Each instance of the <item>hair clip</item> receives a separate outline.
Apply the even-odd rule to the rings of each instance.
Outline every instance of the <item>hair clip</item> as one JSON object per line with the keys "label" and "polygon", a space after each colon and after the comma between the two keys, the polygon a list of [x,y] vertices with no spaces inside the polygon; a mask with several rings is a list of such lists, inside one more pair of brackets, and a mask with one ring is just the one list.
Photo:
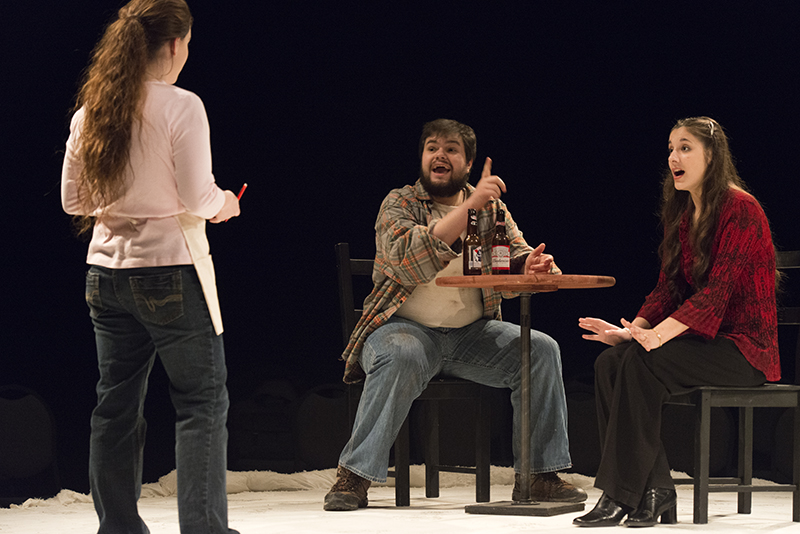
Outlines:
{"label": "hair clip", "polygon": [[715,130],[715,128],[713,120],[709,120],[710,135],[713,139],[714,136]]}

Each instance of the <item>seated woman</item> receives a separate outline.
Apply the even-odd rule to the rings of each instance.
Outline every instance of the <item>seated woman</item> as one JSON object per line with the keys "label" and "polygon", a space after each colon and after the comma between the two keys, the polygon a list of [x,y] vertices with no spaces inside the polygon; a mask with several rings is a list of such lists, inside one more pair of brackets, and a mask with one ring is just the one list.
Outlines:
{"label": "seated woman", "polygon": [[780,379],[775,292],[777,274],[773,244],[767,218],[757,200],[747,192],[735,168],[724,131],[716,121],[707,117],[681,119],[670,131],[668,169],[664,182],[661,215],[664,237],[659,249],[662,266],[657,284],[632,322],[622,319],[620,327],[595,318],[580,318],[579,325],[592,333],[582,337],[611,345],[595,361],[595,385],[602,457],[594,485],[604,491],[594,510],[572,521],[579,526],[616,526],[626,517],[626,526],[653,526],[659,517],[670,524],[676,522],[676,494],[660,435],[662,405],[673,395],[701,385],[753,386]]}

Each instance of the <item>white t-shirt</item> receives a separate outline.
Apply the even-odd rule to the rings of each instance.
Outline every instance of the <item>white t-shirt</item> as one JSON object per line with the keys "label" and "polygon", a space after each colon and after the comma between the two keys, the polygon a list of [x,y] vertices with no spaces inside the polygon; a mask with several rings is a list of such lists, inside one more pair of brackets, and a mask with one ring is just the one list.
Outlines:
{"label": "white t-shirt", "polygon": [[[459,328],[472,323],[483,316],[483,300],[481,290],[474,288],[457,288],[436,286],[435,279],[427,283],[415,287],[411,294],[397,311],[395,315],[409,319],[428,327]],[[463,275],[463,267],[462,254],[457,259],[452,261],[442,270],[437,273],[437,277]],[[440,219],[457,207],[434,202],[432,209],[433,219]],[[461,236],[462,241],[466,236],[466,229]]]}
{"label": "white t-shirt", "polygon": [[86,263],[112,268],[133,268],[172,265],[192,264],[192,259],[180,227],[174,216],[187,211],[207,220],[217,214],[225,204],[224,193],[216,184],[212,173],[209,126],[203,103],[196,94],[163,82],[146,82],[147,93],[143,109],[142,129],[134,127],[124,196],[103,209],[99,207],[86,213],[79,205],[77,182],[82,164],[77,155],[85,110],[79,109],[73,117],[62,172],[62,206],[67,213],[102,215],[96,221]]}

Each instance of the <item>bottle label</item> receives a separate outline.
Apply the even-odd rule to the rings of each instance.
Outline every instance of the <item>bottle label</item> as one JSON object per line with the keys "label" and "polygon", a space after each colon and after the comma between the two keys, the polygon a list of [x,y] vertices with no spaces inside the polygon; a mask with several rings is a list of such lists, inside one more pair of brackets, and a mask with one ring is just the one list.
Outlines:
{"label": "bottle label", "polygon": [[507,245],[500,246],[492,246],[492,270],[495,271],[499,270],[507,272],[510,270],[510,247]]}
{"label": "bottle label", "polygon": [[470,270],[475,269],[481,269],[482,264],[481,259],[481,249],[480,245],[475,247],[470,247],[467,252],[468,254],[468,267]]}

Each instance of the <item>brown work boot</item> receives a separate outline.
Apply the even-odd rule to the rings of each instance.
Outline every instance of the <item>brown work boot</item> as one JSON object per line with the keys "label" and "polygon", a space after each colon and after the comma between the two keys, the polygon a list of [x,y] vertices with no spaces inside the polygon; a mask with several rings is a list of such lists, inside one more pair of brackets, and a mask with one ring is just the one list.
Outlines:
{"label": "brown work boot", "polygon": [[368,503],[367,492],[371,482],[348,470],[341,466],[338,466],[337,473],[337,479],[331,489],[325,497],[324,502],[324,510],[329,511],[350,511],[366,507]]}
{"label": "brown work boot", "polygon": [[[584,502],[587,498],[587,494],[584,490],[573,485],[559,478],[556,472],[549,472],[547,473],[531,474],[531,485],[530,496],[532,501],[545,502]],[[515,474],[515,485],[512,492],[512,501],[521,501],[521,474]]]}

